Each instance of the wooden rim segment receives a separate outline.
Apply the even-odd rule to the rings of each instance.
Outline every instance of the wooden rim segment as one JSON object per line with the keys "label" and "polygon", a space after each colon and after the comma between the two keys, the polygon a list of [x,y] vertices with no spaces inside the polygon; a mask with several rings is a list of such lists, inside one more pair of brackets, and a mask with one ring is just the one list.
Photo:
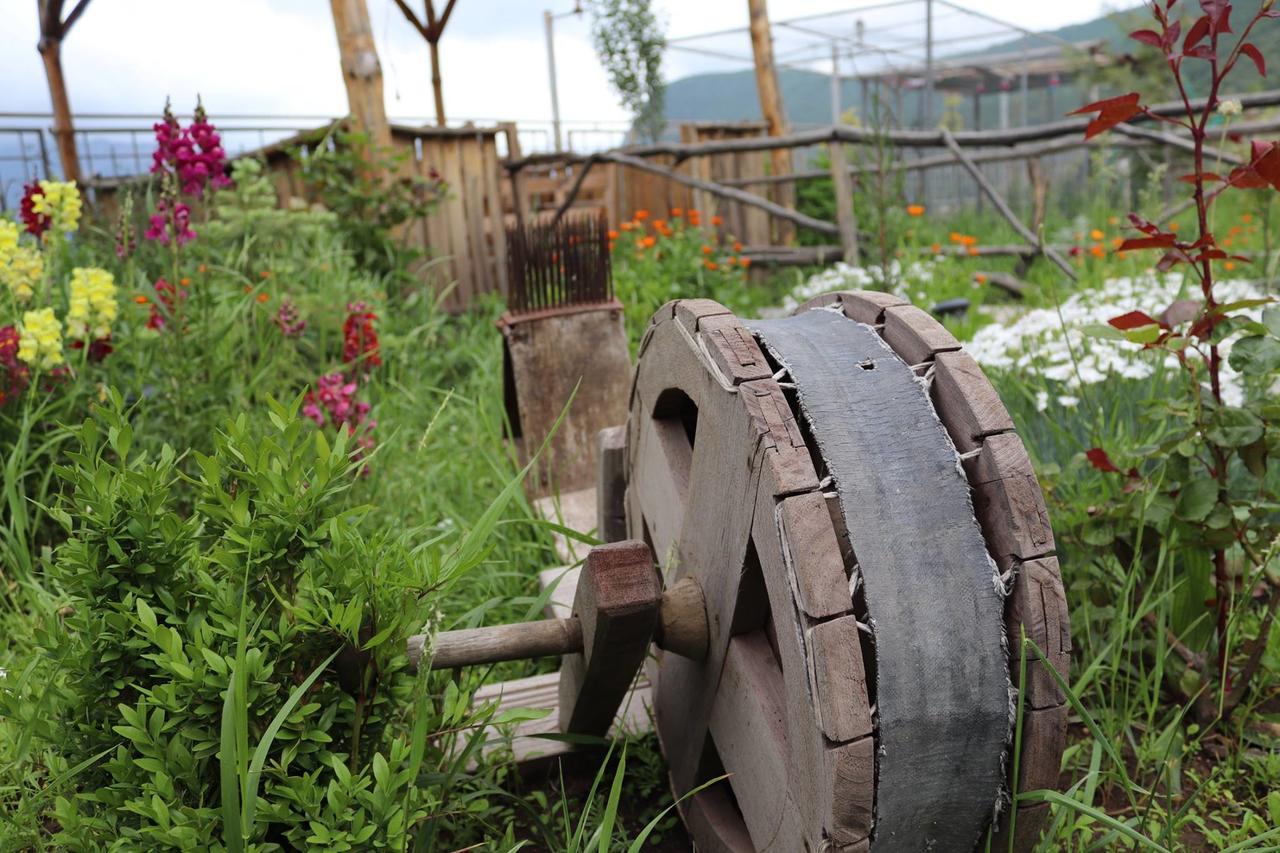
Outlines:
{"label": "wooden rim segment", "polygon": [[[1000,398],[975,362],[945,328],[926,313],[893,295],[875,291],[843,291],[820,295],[800,306],[796,313],[817,308],[837,308],[849,318],[874,327],[897,354],[925,378],[934,409],[960,453],[973,496],[975,511],[991,555],[1006,580],[1005,631],[1009,641],[1011,681],[1023,692],[1024,712],[1018,791],[1057,787],[1065,740],[1067,709],[1064,695],[1047,667],[1052,666],[1065,677],[1068,673],[1071,638],[1065,595],[1044,499],[1027,453]],[[1016,849],[1033,849],[1049,813],[1045,803],[1018,806],[1015,833]],[[1023,632],[1046,654],[1040,660],[1028,649],[1026,685],[1019,684],[1019,640]],[[999,822],[993,849],[1005,849],[1009,821],[1006,813]]]}

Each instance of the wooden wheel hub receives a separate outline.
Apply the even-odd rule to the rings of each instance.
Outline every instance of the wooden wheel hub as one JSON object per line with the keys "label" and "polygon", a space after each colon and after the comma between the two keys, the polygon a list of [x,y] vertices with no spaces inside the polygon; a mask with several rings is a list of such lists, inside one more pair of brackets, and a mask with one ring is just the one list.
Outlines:
{"label": "wooden wheel hub", "polygon": [[[627,534],[651,546],[668,589],[695,579],[705,605],[706,653],[701,658],[660,650],[650,661],[656,724],[677,796],[727,772],[730,778],[681,803],[684,819],[701,850],[974,850],[1007,797],[1017,643],[1012,674],[1005,638],[1028,634],[1063,673],[1070,644],[1064,598],[1043,499],[1022,446],[993,389],[952,336],[926,314],[886,294],[850,292],[819,297],[785,320],[745,323],[711,300],[681,300],[660,309],[642,341],[630,399],[625,472]],[[1045,662],[1029,660],[1018,789],[1054,787],[1064,738],[1065,706]],[[1044,808],[1023,806],[1016,821],[1020,847],[1034,840]]]}

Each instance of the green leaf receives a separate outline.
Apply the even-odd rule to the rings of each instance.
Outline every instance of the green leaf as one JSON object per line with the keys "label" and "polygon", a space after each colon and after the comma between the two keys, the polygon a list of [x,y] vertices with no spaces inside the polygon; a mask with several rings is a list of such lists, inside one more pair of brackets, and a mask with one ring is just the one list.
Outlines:
{"label": "green leaf", "polygon": [[1245,446],[1240,447],[1237,451],[1247,470],[1254,476],[1260,479],[1265,476],[1267,467],[1267,441],[1261,436],[1259,439]]}
{"label": "green leaf", "polygon": [[1154,343],[1160,336],[1162,331],[1159,325],[1151,324],[1132,329],[1126,330],[1122,332],[1124,339],[1134,343],[1143,344],[1147,344]]}
{"label": "green leaf", "polygon": [[1227,361],[1231,367],[1241,373],[1252,375],[1266,375],[1280,370],[1280,339],[1258,335],[1251,335],[1234,342]]}
{"label": "green leaf", "polygon": [[1262,421],[1250,411],[1242,408],[1224,407],[1214,413],[1213,420],[1207,431],[1207,436],[1213,443],[1223,447],[1240,447],[1251,444],[1263,436],[1264,428]]}
{"label": "green leaf", "polygon": [[157,618],[151,607],[141,597],[136,600],[136,608],[140,622],[149,629],[154,630],[157,626]]}
{"label": "green leaf", "polygon": [[1107,324],[1088,324],[1081,327],[1081,331],[1087,336],[1103,339],[1114,340],[1125,340],[1125,334],[1114,327]]}
{"label": "green leaf", "polygon": [[[1271,790],[1267,796],[1267,805],[1270,818],[1273,825],[1280,827],[1280,791],[1276,790]],[[1280,312],[1276,313],[1280,316]]]}
{"label": "green leaf", "polygon": [[[1272,306],[1263,310],[1262,315],[1262,321],[1271,336],[1276,338],[1280,338],[1280,306]],[[1280,823],[1280,819],[1275,822]]]}
{"label": "green leaf", "polygon": [[1218,482],[1206,477],[1201,479],[1194,480],[1184,486],[1177,499],[1176,512],[1179,517],[1191,521],[1202,521],[1207,517],[1218,500]]}

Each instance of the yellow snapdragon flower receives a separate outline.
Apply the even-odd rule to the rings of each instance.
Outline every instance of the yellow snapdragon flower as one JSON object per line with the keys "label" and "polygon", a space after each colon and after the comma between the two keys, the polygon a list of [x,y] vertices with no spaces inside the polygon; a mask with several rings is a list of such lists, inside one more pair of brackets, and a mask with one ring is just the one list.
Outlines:
{"label": "yellow snapdragon flower", "polygon": [[40,252],[27,246],[18,246],[5,263],[0,262],[0,282],[4,283],[19,301],[26,302],[32,298],[36,286],[43,275],[43,258]]}
{"label": "yellow snapdragon flower", "polygon": [[79,339],[86,338],[91,328],[94,339],[103,339],[111,334],[111,326],[117,316],[116,287],[111,272],[98,268],[75,268],[71,275],[69,306],[67,317],[67,328],[69,336]]}
{"label": "yellow snapdragon flower", "polygon": [[40,193],[32,196],[33,211],[38,214],[50,217],[54,228],[66,232],[73,232],[77,230],[82,210],[82,199],[75,182],[62,182],[43,180],[39,181]]}
{"label": "yellow snapdragon flower", "polygon": [[52,308],[45,308],[24,312],[20,332],[18,358],[29,365],[50,368],[63,363],[62,340],[61,336],[62,324],[56,317]]}
{"label": "yellow snapdragon flower", "polygon": [[0,267],[4,266],[8,260],[18,248],[19,226],[15,223],[5,219],[0,219]]}

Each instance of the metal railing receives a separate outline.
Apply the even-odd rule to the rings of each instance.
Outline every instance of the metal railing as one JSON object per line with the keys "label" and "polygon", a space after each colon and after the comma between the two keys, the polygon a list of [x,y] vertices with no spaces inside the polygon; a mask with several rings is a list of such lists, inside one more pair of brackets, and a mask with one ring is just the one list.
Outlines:
{"label": "metal railing", "polygon": [[[75,134],[82,175],[103,179],[143,174],[150,170],[156,115],[132,113],[83,113],[75,115]],[[61,174],[51,114],[27,113],[0,113],[0,208],[10,209],[17,205],[25,182]],[[234,156],[263,147],[334,120],[335,116],[315,114],[281,116],[262,114],[213,115],[228,155]],[[629,125],[625,122],[583,121],[561,122],[568,130],[569,144],[577,151],[593,151],[616,146],[628,140]],[[517,137],[523,153],[546,152],[553,148],[552,122],[545,120],[516,121]],[[391,123],[422,127],[435,123],[427,116],[389,116]],[[492,126],[501,122],[496,119],[461,119],[450,122],[450,126]],[[498,134],[499,156],[507,156],[505,135]]]}

